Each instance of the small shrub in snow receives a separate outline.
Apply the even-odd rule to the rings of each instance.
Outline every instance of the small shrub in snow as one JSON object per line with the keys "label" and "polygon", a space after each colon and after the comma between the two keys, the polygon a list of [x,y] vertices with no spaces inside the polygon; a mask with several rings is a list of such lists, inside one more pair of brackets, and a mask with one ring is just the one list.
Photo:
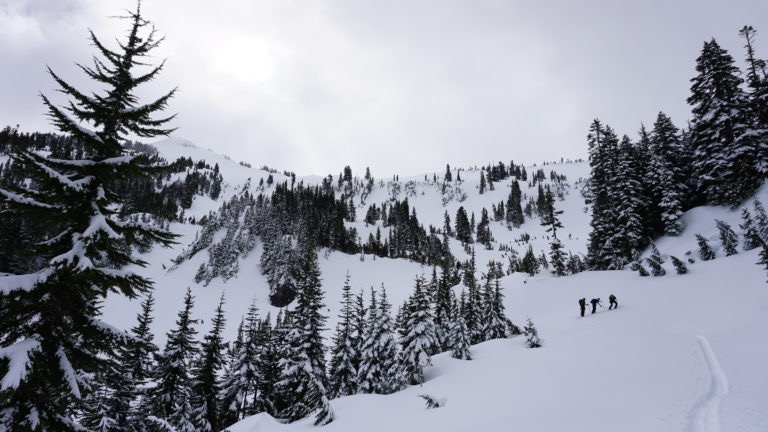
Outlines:
{"label": "small shrub in snow", "polygon": [[653,243],[651,245],[652,252],[650,257],[646,259],[646,263],[647,262],[651,270],[651,274],[654,276],[664,276],[666,273],[665,269],[662,266],[663,261],[661,257],[660,253]]}
{"label": "small shrub in snow", "polygon": [[642,264],[638,264],[637,269],[638,272],[641,277],[646,277],[650,275],[650,274],[645,268]]}
{"label": "small shrub in snow", "polygon": [[542,346],[542,344],[537,331],[530,317],[528,319],[523,331],[527,339],[526,344],[528,348],[537,348]]}
{"label": "small shrub in snow", "polygon": [[688,270],[684,262],[680,260],[674,256],[670,256],[670,258],[676,270],[677,274],[686,274]]}
{"label": "small shrub in snow", "polygon": [[446,402],[445,398],[438,398],[432,395],[426,394],[419,395],[419,397],[425,400],[426,406],[427,409],[431,409],[438,408],[445,406]]}
{"label": "small shrub in snow", "polygon": [[706,239],[701,234],[696,234],[697,243],[699,247],[699,256],[702,261],[706,261],[711,260],[715,258],[715,253],[709,245]]}
{"label": "small shrub in snow", "polygon": [[733,230],[730,225],[723,221],[719,220],[715,220],[718,229],[721,242],[724,252],[726,256],[730,256],[736,254],[737,252],[738,237]]}

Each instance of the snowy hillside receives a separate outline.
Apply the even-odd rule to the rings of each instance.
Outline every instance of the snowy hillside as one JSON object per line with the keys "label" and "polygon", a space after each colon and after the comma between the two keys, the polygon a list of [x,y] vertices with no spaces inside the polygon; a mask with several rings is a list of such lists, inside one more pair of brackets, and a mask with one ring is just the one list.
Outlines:
{"label": "snowy hillside", "polygon": [[[446,431],[501,430],[560,431],[565,429],[607,431],[751,431],[768,429],[768,353],[760,330],[768,325],[768,292],[756,249],[727,257],[720,250],[715,218],[727,222],[738,231],[739,211],[722,207],[700,207],[687,212],[683,219],[686,228],[683,235],[656,240],[668,275],[661,277],[640,277],[635,271],[591,272],[556,279],[546,271],[533,277],[518,272],[502,279],[508,317],[519,326],[532,317],[544,342],[543,349],[526,349],[524,336],[487,342],[472,348],[473,361],[454,360],[444,353],[435,357],[424,384],[390,395],[355,395],[331,401],[337,419],[323,429],[337,431],[442,430]],[[187,286],[196,298],[194,317],[208,319],[223,292],[228,320],[225,339],[233,339],[237,324],[254,299],[263,315],[279,311],[269,304],[267,283],[259,268],[260,244],[239,262],[239,273],[227,282],[218,277],[205,286],[194,283],[194,273],[207,258],[204,251],[170,271],[173,259],[195,239],[199,225],[173,224],[171,229],[182,235],[176,248],[153,250],[144,258],[151,263],[146,273],[154,279],[157,315],[153,329],[161,346],[174,322]],[[480,170],[461,170],[462,183],[452,182],[450,194],[432,180],[435,174],[396,180],[379,178],[362,203],[356,194],[357,222],[348,223],[365,237],[377,229],[361,221],[369,204],[407,197],[422,223],[442,227],[445,211],[453,219],[460,206],[479,219],[480,210],[507,199],[510,180],[495,183],[494,189],[479,193]],[[349,273],[354,292],[384,285],[393,305],[400,305],[412,291],[416,276],[431,274],[433,268],[409,261],[325,251],[319,253],[329,330],[335,328],[344,276]],[[157,145],[160,151],[169,160],[182,155],[219,164],[224,180],[222,195],[217,201],[197,196],[187,216],[203,216],[246,187],[253,193],[270,190],[258,184],[270,173],[243,165],[172,138]],[[579,190],[590,169],[586,163],[566,163],[527,168],[531,174],[539,168],[566,176],[562,199],[555,202],[564,226],[560,235],[567,251],[585,253],[591,215]],[[493,251],[475,243],[479,271],[491,259],[506,263],[509,252],[499,251],[499,245],[510,245],[522,255],[529,246],[519,238],[526,232],[536,255],[548,250],[548,236],[535,215],[518,228],[509,230],[504,222],[491,222]],[[232,432],[313,429],[310,419],[284,426],[263,413],[229,428]],[[140,305],[111,297],[104,306],[106,320],[123,329],[133,325]],[[577,299],[600,297],[606,307],[608,294],[617,295],[620,306],[617,312],[599,308],[596,315],[579,318]],[[704,263],[698,259],[695,233],[707,237],[718,258]],[[686,275],[676,275],[668,256],[692,259]],[[445,407],[427,411],[420,393],[446,399]],[[451,250],[461,261],[469,255],[452,239]],[[536,198],[536,189],[521,181],[523,195]],[[312,185],[322,181],[321,176],[295,179]],[[768,190],[762,188],[756,197],[768,202]],[[289,177],[275,173],[275,182],[290,181]],[[198,327],[205,333],[207,322]]]}
{"label": "snowy hillside", "polygon": [[[533,318],[545,345],[539,349],[526,349],[524,336],[487,342],[472,348],[472,361],[455,360],[444,354],[437,356],[434,367],[427,370],[428,382],[391,395],[356,395],[331,401],[338,419],[322,430],[387,432],[398,430],[480,431],[524,430],[529,431],[589,430],[594,431],[759,431],[768,428],[768,354],[762,333],[768,322],[768,292],[765,288],[765,275],[754,264],[758,254],[751,252],[692,266],[692,275],[642,278],[631,272],[588,272],[565,278],[536,277],[523,284],[521,278],[509,277],[504,280],[507,311],[513,321],[520,322],[529,316]],[[313,430],[311,420],[283,426],[262,413],[229,428],[233,432]],[[577,298],[601,297],[606,306],[608,294],[616,294],[620,307],[614,312],[600,307],[597,314],[579,318]],[[446,400],[445,407],[427,410],[419,394],[429,394]]]}
{"label": "snowy hillside", "polygon": [[[280,310],[269,305],[267,281],[260,273],[259,260],[261,245],[258,241],[255,250],[241,260],[237,277],[226,281],[216,277],[206,287],[194,282],[195,272],[208,257],[204,250],[172,270],[173,261],[195,238],[201,227],[189,224],[171,224],[171,230],[181,235],[178,245],[168,249],[156,248],[144,258],[150,265],[144,272],[156,282],[155,296],[158,310],[169,312],[160,314],[154,322],[154,330],[160,344],[165,341],[165,332],[172,327],[187,287],[191,287],[197,299],[196,315],[203,319],[209,317],[221,295],[225,293],[226,309],[230,320],[225,335],[234,338],[237,323],[254,300],[263,314],[271,311],[273,316]],[[442,227],[445,211],[453,221],[459,207],[463,207],[479,221],[481,210],[507,200],[510,180],[495,183],[494,188],[479,195],[480,169],[460,171],[462,181],[449,183],[450,193],[443,193],[442,182],[432,183],[433,174],[401,179],[376,179],[372,190],[360,204],[360,194],[354,198],[357,208],[357,221],[346,224],[356,228],[364,240],[382,224],[369,225],[362,221],[368,204],[407,199],[423,224]],[[329,318],[328,327],[334,328],[339,305],[339,297],[346,273],[349,272],[354,291],[385,285],[393,305],[400,305],[411,292],[415,278],[420,275],[430,276],[432,267],[401,259],[395,260],[375,258],[369,255],[361,262],[360,256],[325,251],[319,253]],[[258,184],[272,174],[275,184],[292,180],[285,175],[248,167],[181,139],[171,138],[155,144],[161,155],[168,160],[190,156],[194,161],[203,160],[211,165],[218,164],[224,180],[220,197],[216,202],[205,196],[196,196],[191,208],[184,213],[197,219],[216,209],[245,187],[253,194],[273,191],[275,187]],[[560,235],[567,251],[584,255],[590,216],[579,189],[590,170],[586,161],[527,168],[531,174],[539,168],[566,176],[567,180],[562,186],[564,201],[556,201],[556,207],[564,212],[560,217],[564,227]],[[509,229],[503,221],[490,223],[494,249],[488,251],[480,244],[474,244],[479,271],[484,271],[486,262],[492,259],[507,265],[509,252],[498,250],[500,245],[511,245],[521,257],[530,245],[537,256],[549,251],[549,238],[535,214],[518,228]],[[127,303],[124,298],[109,298],[103,311],[111,323],[127,329],[133,324],[140,302]],[[537,187],[520,181],[524,200],[536,199]],[[451,252],[461,261],[470,257],[457,241],[451,240]],[[297,176],[295,181],[311,185],[320,183],[323,178],[316,176]],[[527,243],[519,239],[524,232],[531,237]],[[441,178],[444,171],[439,171],[436,177]],[[386,237],[387,229],[382,227],[382,232]]]}

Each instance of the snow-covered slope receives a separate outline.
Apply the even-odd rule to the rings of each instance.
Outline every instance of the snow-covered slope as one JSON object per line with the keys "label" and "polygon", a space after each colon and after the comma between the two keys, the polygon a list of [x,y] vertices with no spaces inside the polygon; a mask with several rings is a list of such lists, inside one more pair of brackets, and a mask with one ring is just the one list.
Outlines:
{"label": "snow-covered slope", "polygon": [[[362,395],[340,398],[331,402],[338,418],[322,430],[386,432],[401,430],[469,431],[553,431],[576,430],[605,431],[755,431],[768,429],[768,354],[763,333],[768,323],[768,296],[763,273],[754,263],[758,256],[754,251],[691,266],[692,275],[642,278],[631,272],[588,272],[567,278],[533,277],[525,284],[520,277],[504,278],[508,316],[517,323],[532,316],[545,345],[540,349],[525,349],[524,336],[487,342],[472,348],[473,361],[455,360],[444,354],[436,357],[426,383],[389,396]],[[229,429],[233,432],[308,430],[313,428],[311,421],[281,426],[265,415],[257,415]],[[605,303],[610,292],[617,296],[620,306],[614,312],[600,307],[597,314],[579,318],[577,298],[601,297]],[[445,407],[427,410],[418,394],[429,394],[446,400]]]}
{"label": "snow-covered slope", "polygon": [[[695,233],[703,234],[715,248],[719,243],[714,219],[727,221],[738,233],[739,211],[718,206],[693,209],[684,216],[686,231],[676,238],[660,238],[656,243],[663,256],[694,257],[687,275],[678,276],[667,259],[667,276],[642,278],[632,271],[588,272],[561,278],[515,274],[502,279],[508,315],[517,325],[532,317],[544,341],[543,349],[525,349],[523,337],[488,342],[473,348],[474,361],[458,361],[443,355],[437,356],[424,384],[389,396],[360,395],[333,400],[336,420],[324,429],[338,431],[381,431],[406,430],[485,431],[508,430],[545,431],[580,430],[619,431],[768,431],[768,351],[762,331],[768,325],[768,287],[755,250],[706,262],[697,261]],[[144,272],[156,281],[156,318],[153,329],[161,346],[166,333],[173,325],[187,286],[196,297],[195,317],[209,319],[221,294],[225,294],[228,323],[226,336],[231,339],[250,302],[255,300],[263,313],[279,311],[268,303],[268,286],[258,267],[261,245],[240,261],[238,276],[225,282],[215,278],[207,287],[194,283],[194,274],[206,257],[201,253],[169,272],[172,259],[195,238],[199,225],[173,224],[171,229],[183,235],[175,249],[155,249],[144,258],[151,264]],[[509,180],[495,184],[495,190],[479,194],[480,170],[463,170],[461,184],[454,184],[448,194],[431,181],[433,174],[405,179],[378,179],[363,203],[356,195],[358,221],[351,224],[364,236],[377,229],[361,221],[369,204],[407,197],[423,225],[442,227],[445,211],[453,220],[460,205],[479,220],[481,210],[508,198]],[[411,262],[319,251],[330,329],[335,325],[344,277],[349,272],[354,291],[384,285],[393,304],[398,305],[410,294],[416,275],[430,275],[433,269]],[[158,144],[159,151],[170,161],[181,155],[219,165],[225,182],[219,201],[197,196],[188,216],[203,216],[246,186],[254,193],[270,191],[257,185],[270,173],[247,167],[174,138]],[[555,202],[565,228],[559,233],[568,251],[585,253],[590,214],[579,189],[589,169],[586,163],[566,163],[535,167],[565,175],[569,186],[563,200]],[[511,232],[502,222],[491,222],[495,250],[475,246],[479,271],[490,258],[506,263],[506,253],[498,250],[500,244],[510,245],[523,254],[528,246],[518,240],[522,233],[529,233],[535,254],[548,250],[548,239],[536,216]],[[111,323],[123,328],[132,327],[139,304],[116,297],[107,300],[103,312]],[[284,426],[261,414],[232,427],[231,432],[314,429],[309,421]],[[616,311],[601,309],[594,316],[578,317],[578,298],[601,297],[607,307],[607,295],[617,295],[621,307]],[[427,410],[418,395],[427,393],[447,400],[444,408]],[[451,249],[460,260],[468,256],[454,240]],[[315,185],[323,178],[298,176],[296,180]],[[537,190],[524,185],[523,193],[535,199]],[[768,201],[768,190],[762,188],[757,195],[763,202]],[[275,182],[290,181],[289,177],[274,173]]]}

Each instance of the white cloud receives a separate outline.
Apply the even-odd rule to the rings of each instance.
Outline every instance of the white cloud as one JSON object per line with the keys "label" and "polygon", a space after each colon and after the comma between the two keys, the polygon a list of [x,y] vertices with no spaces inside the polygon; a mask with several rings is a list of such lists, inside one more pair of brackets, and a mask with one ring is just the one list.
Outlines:
{"label": "white cloud", "polygon": [[[703,40],[715,35],[739,59],[741,46],[736,33],[745,20],[764,32],[768,24],[753,21],[754,17],[768,16],[768,2],[741,0],[731,3],[687,0],[673,3],[657,0],[629,5],[603,0],[585,3],[562,1],[539,3],[494,0],[354,1],[316,1],[280,0],[212,2],[200,0],[145,0],[142,9],[167,38],[157,53],[157,60],[168,56],[167,70],[141,93],[150,98],[178,84],[180,91],[169,109],[179,113],[179,134],[239,159],[304,173],[327,174],[349,164],[357,171],[368,165],[379,176],[443,169],[444,164],[471,165],[510,159],[529,162],[586,154],[584,139],[590,120],[598,116],[622,133],[634,134],[641,122],[651,123],[659,110],[666,110],[681,127],[689,114],[685,101],[696,55]],[[105,40],[124,34],[125,23],[105,18],[135,6],[133,1],[76,0],[56,2],[58,8],[44,8],[53,2],[11,0],[23,21],[0,31],[0,54],[29,73],[21,75],[0,69],[0,94],[11,94],[15,106],[0,102],[0,119],[34,125],[42,123],[36,92],[53,87],[42,72],[46,63],[77,84],[89,85],[72,63],[86,61],[93,53],[85,38],[89,26]],[[38,48],[13,49],[2,31],[28,35]]]}

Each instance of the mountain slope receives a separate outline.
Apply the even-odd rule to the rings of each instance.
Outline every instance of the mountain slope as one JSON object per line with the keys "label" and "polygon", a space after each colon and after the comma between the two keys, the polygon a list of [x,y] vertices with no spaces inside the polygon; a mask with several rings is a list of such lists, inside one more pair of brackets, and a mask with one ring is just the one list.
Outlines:
{"label": "mountain slope", "polygon": [[[508,315],[515,323],[532,316],[545,345],[540,349],[525,349],[524,336],[487,342],[472,348],[472,361],[454,360],[444,353],[434,358],[435,367],[427,369],[427,383],[388,396],[356,395],[332,401],[337,420],[323,429],[330,431],[388,431],[399,430],[482,431],[511,430],[546,431],[579,430],[606,431],[753,431],[768,428],[768,354],[761,331],[768,325],[768,296],[762,272],[754,264],[758,257],[754,251],[691,266],[691,275],[642,278],[631,272],[587,272],[567,278],[535,277],[522,284],[522,278],[511,276],[504,279]],[[230,428],[232,432],[312,429],[311,420],[283,426],[262,413]],[[599,297],[605,301],[610,293],[617,295],[620,306],[615,312],[599,308],[597,314],[579,318],[577,299]],[[429,394],[446,399],[446,407],[427,411],[418,394]]]}
{"label": "mountain slope", "polygon": [[[711,206],[692,209],[682,218],[686,228],[681,236],[657,238],[656,244],[666,261],[667,277],[641,277],[633,271],[587,272],[557,279],[545,271],[533,278],[517,272],[502,279],[508,317],[518,325],[532,317],[545,344],[542,349],[526,350],[523,336],[492,341],[473,347],[473,361],[459,361],[442,354],[434,358],[425,384],[390,395],[359,395],[332,400],[337,420],[324,428],[337,431],[446,430],[527,430],[558,431],[567,429],[609,431],[741,431],[762,430],[768,427],[768,353],[761,330],[768,324],[768,292],[756,250],[723,257],[714,220],[725,220],[738,232],[739,210]],[[173,259],[195,239],[199,225],[173,224],[171,229],[183,235],[175,249],[154,249],[144,258],[151,263],[145,272],[156,281],[157,316],[153,328],[161,347],[181,305],[187,285],[197,298],[195,317],[210,318],[222,292],[226,293],[227,339],[233,339],[238,322],[254,298],[263,315],[279,311],[268,303],[269,288],[258,267],[262,244],[240,259],[238,276],[225,282],[217,277],[207,287],[194,283],[195,270],[208,258],[204,250],[171,270]],[[382,225],[366,226],[362,219],[368,204],[407,198],[423,224],[442,227],[444,211],[453,220],[460,205],[479,218],[480,210],[507,199],[510,179],[495,184],[495,190],[478,194],[480,170],[461,170],[462,183],[451,183],[447,194],[431,175],[393,180],[377,180],[361,204],[362,194],[355,195],[357,222],[350,222],[364,238]],[[410,293],[417,275],[430,275],[433,268],[402,259],[378,258],[321,250],[319,255],[330,329],[335,327],[344,277],[349,271],[354,292],[384,285],[394,306],[401,304]],[[169,160],[182,155],[218,164],[225,180],[219,201],[199,196],[185,215],[200,218],[246,187],[253,193],[271,190],[257,185],[271,173],[250,168],[177,140],[169,140],[157,146]],[[556,201],[564,226],[559,236],[573,253],[584,253],[589,230],[590,213],[579,190],[590,169],[582,162],[535,167],[567,176],[563,200]],[[497,250],[503,243],[523,254],[529,245],[520,238],[526,232],[535,253],[548,252],[548,236],[535,215],[518,229],[508,230],[504,222],[491,222],[494,250],[475,244],[479,272],[491,258],[506,264],[510,252]],[[108,321],[124,329],[133,325],[138,303],[110,297],[103,308]],[[283,426],[265,415],[258,415],[229,428],[233,432],[314,428],[309,420]],[[620,309],[579,318],[577,299],[600,297],[606,305],[609,293],[618,296]],[[715,261],[699,262],[695,236],[698,232],[708,239],[719,257]],[[427,393],[448,401],[444,408],[426,410],[417,395]],[[688,275],[676,275],[668,255],[691,260]],[[452,252],[462,261],[469,256],[455,239],[450,241]],[[296,181],[319,185],[322,177],[296,177]],[[536,199],[536,188],[525,184],[522,193]],[[289,176],[273,173],[276,182],[291,181]],[[764,202],[768,197],[765,186],[755,196]]]}

